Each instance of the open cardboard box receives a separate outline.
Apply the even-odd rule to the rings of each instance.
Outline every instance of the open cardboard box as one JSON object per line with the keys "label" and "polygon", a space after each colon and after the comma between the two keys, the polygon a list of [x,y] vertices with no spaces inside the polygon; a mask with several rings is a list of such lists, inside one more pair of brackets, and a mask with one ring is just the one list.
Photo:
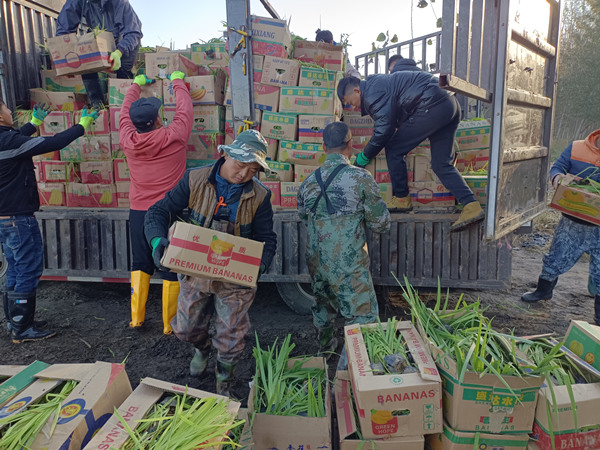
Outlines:
{"label": "open cardboard box", "polygon": [[[200,399],[210,397],[229,402],[227,409],[233,416],[237,415],[241,404],[219,395],[151,378],[144,378],[132,394],[125,399],[117,410],[127,423],[131,429],[135,430],[139,420],[143,419],[147,413],[161,398],[166,393],[184,394],[188,396]],[[121,421],[116,415],[112,414],[93,438],[84,448],[101,450],[116,449],[121,449],[129,437]],[[220,449],[222,445],[218,444],[210,448]]]}
{"label": "open cardboard box", "polygon": [[432,450],[471,450],[478,449],[511,450],[524,449],[528,447],[529,437],[527,434],[515,434],[517,435],[504,434],[500,435],[481,432],[464,432],[453,429],[445,424],[443,433],[427,436],[426,440],[428,448]]}
{"label": "open cardboard box", "polygon": [[594,224],[600,225],[600,195],[594,193],[574,186],[568,186],[572,182],[580,179],[575,176],[570,174],[563,178],[553,196],[549,206],[561,212]]}
{"label": "open cardboard box", "polygon": [[370,449],[375,450],[422,450],[424,447],[424,439],[422,435],[401,437],[394,437],[385,439],[363,440],[351,437],[360,430],[355,419],[355,408],[352,395],[352,390],[349,371],[338,371],[336,377],[334,385],[336,414],[337,419],[339,438],[339,446],[340,450],[366,450]]}
{"label": "open cardboard box", "polygon": [[[402,321],[397,323],[397,331],[402,335],[418,369],[418,373],[374,375],[372,370],[361,327],[376,327],[380,324],[361,325],[357,324],[346,326],[344,332],[352,385],[359,414],[360,427],[365,438],[370,439],[379,439],[387,437],[412,436],[419,434],[438,433],[442,431],[442,389],[440,376],[434,361],[414,326],[409,321]],[[381,325],[386,328],[387,323]]]}
{"label": "open cardboard box", "polygon": [[7,404],[20,392],[36,380],[35,375],[42,370],[50,366],[49,365],[40,361],[36,361],[28,366],[2,366],[4,370],[0,371],[0,375],[5,375],[11,377],[0,385],[0,408]]}
{"label": "open cardboard box", "polygon": [[[266,414],[253,410],[255,391],[254,383],[251,389],[248,400],[249,414],[253,421],[251,427],[254,449],[258,450],[299,448],[308,449],[331,449],[331,399],[329,382],[324,393],[325,411],[325,417],[280,416]],[[327,366],[323,357],[313,357],[306,360],[301,367],[320,368],[325,368],[325,377],[327,380]],[[293,365],[296,360],[291,358],[287,364]]]}
{"label": "open cardboard box", "polygon": [[589,322],[572,320],[566,333],[564,340],[565,346],[575,354],[597,370],[600,370],[600,327],[587,323]]}

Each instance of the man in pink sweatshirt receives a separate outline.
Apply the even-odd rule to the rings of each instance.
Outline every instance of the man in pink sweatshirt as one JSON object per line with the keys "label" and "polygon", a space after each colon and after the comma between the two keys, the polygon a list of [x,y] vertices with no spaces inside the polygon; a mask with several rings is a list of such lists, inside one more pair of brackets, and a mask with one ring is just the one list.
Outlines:
{"label": "man in pink sweatshirt", "polygon": [[[131,327],[139,327],[143,325],[151,275],[155,270],[151,249],[148,245],[144,235],[144,221],[147,210],[173,188],[183,176],[186,168],[186,148],[191,132],[193,120],[193,107],[189,91],[183,81],[184,73],[176,71],[170,76],[176,99],[176,112],[173,122],[165,129],[160,116],[161,100],[154,97],[140,98],[141,86],[153,82],[144,75],[136,76],[124,99],[120,114],[119,125],[119,136],[120,145],[126,156],[130,172],[130,238],[132,249],[131,288],[131,306],[132,316]],[[164,334],[172,334],[170,323],[176,312],[179,289],[176,273],[161,270],[159,274],[163,280],[163,290],[162,297]]]}

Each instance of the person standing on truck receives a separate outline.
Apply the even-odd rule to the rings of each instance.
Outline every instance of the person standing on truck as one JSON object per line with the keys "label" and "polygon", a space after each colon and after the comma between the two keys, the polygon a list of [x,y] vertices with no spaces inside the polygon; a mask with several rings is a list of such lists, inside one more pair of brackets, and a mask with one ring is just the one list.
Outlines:
{"label": "person standing on truck", "polygon": [[[314,324],[317,330],[320,354],[331,354],[336,348],[334,321],[340,313],[345,319],[347,324],[375,322],[378,318],[378,304],[369,268],[369,257],[366,245],[366,229],[379,233],[389,232],[391,221],[389,212],[380,194],[379,187],[368,170],[350,165],[349,158],[353,155],[351,131],[344,122],[334,122],[326,126],[323,132],[323,145],[328,157],[321,167],[307,177],[298,191],[298,212],[301,219],[307,223],[309,240],[306,250],[306,258],[316,302],[312,309]],[[344,351],[338,367],[344,370],[346,362]]]}
{"label": "person standing on truck", "polygon": [[[155,264],[159,268],[162,256],[169,243],[167,236],[170,225],[188,208],[190,222],[200,226],[265,243],[261,262],[259,276],[267,270],[274,256],[277,244],[273,226],[273,213],[269,190],[254,177],[261,171],[266,170],[267,142],[257,130],[247,130],[238,135],[232,144],[218,146],[223,155],[214,165],[187,170],[182,180],[159,201],[148,210],[145,222],[145,235],[151,247]],[[206,370],[210,351],[209,328],[212,315],[216,313],[215,333],[211,340],[216,352],[216,393],[229,397],[235,369],[245,346],[244,339],[250,328],[249,309],[256,295],[256,289],[227,282],[179,274],[181,289],[177,306],[177,313],[172,323],[173,330],[180,340],[191,343],[194,347],[194,355],[190,363],[190,375],[201,376]]]}
{"label": "person standing on truck", "polygon": [[[111,70],[116,73],[117,78],[133,79],[132,69],[136,61],[141,41],[143,35],[141,30],[142,24],[128,0],[67,0],[58,16],[56,36],[75,33],[81,24],[91,29],[96,27],[113,33],[117,49],[110,54],[109,60],[112,64]],[[91,104],[95,109],[100,109],[105,100],[105,95],[97,73],[82,74],[82,79]]]}
{"label": "person standing on truck", "polygon": [[454,166],[454,139],[461,115],[461,109],[454,95],[438,86],[438,79],[431,74],[421,71],[400,71],[389,75],[382,74],[372,75],[363,81],[354,77],[346,77],[341,80],[337,89],[338,95],[343,104],[348,104],[361,109],[362,115],[370,115],[374,121],[374,133],[362,152],[357,155],[355,164],[364,168],[385,147],[386,158],[391,178],[393,197],[387,204],[389,209],[399,212],[407,212],[412,210],[405,157],[408,153],[425,139],[429,139],[431,147],[431,167],[442,183],[464,207],[457,221],[452,224],[451,231],[459,231],[471,224],[483,220],[484,213],[469,187]]}
{"label": "person standing on truck", "polygon": [[394,73],[400,71],[422,71],[422,69],[418,67],[416,63],[413,59],[407,58],[402,57],[399,53],[390,57],[388,61],[388,73]]}
{"label": "person standing on truck", "polygon": [[[193,108],[190,93],[183,80],[185,73],[177,71],[170,76],[176,99],[176,112],[172,123],[165,128],[159,113],[163,102],[156,97],[140,98],[141,86],[154,82],[143,75],[136,76],[124,99],[119,120],[119,143],[126,156],[130,172],[130,239],[132,251],[131,276],[131,327],[140,327],[144,321],[151,276],[155,270],[152,252],[144,236],[144,222],[147,210],[177,184],[185,173],[187,144],[193,124]],[[162,279],[163,334],[172,334],[172,329],[170,323],[176,312],[178,294],[180,289],[176,274],[169,271],[159,270],[159,275]]]}
{"label": "person standing on truck", "polygon": [[43,271],[43,247],[40,229],[34,214],[39,210],[40,204],[32,157],[64,148],[76,139],[84,135],[86,129],[99,114],[95,111],[89,112],[84,108],[79,124],[51,137],[31,137],[37,130],[49,112],[44,105],[34,105],[31,122],[21,127],[18,131],[13,128],[12,112],[0,98],[0,240],[8,265],[5,288],[2,294],[4,311],[13,343],[45,339],[56,335],[54,331],[42,329],[46,322],[34,322],[36,303],[36,290]]}
{"label": "person standing on truck", "polygon": [[[549,252],[543,258],[543,266],[535,291],[523,294],[521,300],[529,303],[551,299],[553,295],[553,290],[558,281],[558,277],[571,269],[584,253],[588,253],[590,257],[590,278],[596,286],[600,286],[600,226],[577,218],[567,214],[563,214],[555,230]],[[572,142],[562,153],[553,165],[550,171],[550,179],[555,190],[567,174],[600,182],[600,130],[595,130],[586,139]],[[600,295],[595,291],[595,323],[600,326]]]}
{"label": "person standing on truck", "polygon": [[[338,45],[334,41],[332,32],[328,30],[323,30],[317,29],[315,41],[318,42],[323,42],[334,45]],[[360,73],[351,62],[349,58],[346,55],[346,53],[344,50],[344,56],[346,56],[346,60],[345,74],[359,78],[362,77]]]}

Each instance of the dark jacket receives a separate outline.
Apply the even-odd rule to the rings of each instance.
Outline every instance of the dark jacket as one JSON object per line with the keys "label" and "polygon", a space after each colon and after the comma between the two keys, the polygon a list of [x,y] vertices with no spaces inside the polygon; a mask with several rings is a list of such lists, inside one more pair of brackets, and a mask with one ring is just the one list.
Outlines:
{"label": "dark jacket", "polygon": [[[214,165],[200,168],[187,170],[183,177],[173,189],[165,194],[164,198],[150,207],[146,215],[145,224],[145,234],[149,245],[154,237],[167,237],[169,226],[183,214],[184,209],[189,208],[189,217],[194,224],[210,228],[217,202],[217,187],[216,174],[225,160],[221,158]],[[276,235],[273,230],[273,212],[270,198],[271,194],[269,190],[255,178],[244,185],[242,194],[239,200],[233,234],[239,236],[261,242],[265,244],[262,257],[262,263],[267,270],[275,254],[277,244]]]}
{"label": "dark jacket", "polygon": [[450,93],[440,88],[438,78],[428,73],[421,71],[401,71],[387,75],[381,74],[373,75],[360,82],[361,98],[361,113],[372,117],[374,121],[374,133],[364,150],[365,156],[371,159],[376,156],[394,134],[399,126],[404,122],[418,109],[430,108],[448,98]]}
{"label": "dark jacket", "polygon": [[407,58],[402,58],[397,60],[391,72],[389,73],[393,73],[401,71],[422,71],[421,67],[418,67],[416,63],[413,59]]}
{"label": "dark jacket", "polygon": [[125,58],[130,55],[136,55],[143,35],[141,29],[141,22],[128,0],[67,0],[60,13],[57,20],[57,36],[76,32],[79,25],[83,23],[91,28],[98,26],[113,33],[117,47],[121,51]]}
{"label": "dark jacket", "polygon": [[40,206],[32,156],[38,155],[62,149],[76,139],[84,134],[84,129],[80,124],[52,137],[30,137],[37,130],[33,124],[27,124],[17,131],[9,127],[0,127],[0,216],[32,215]]}

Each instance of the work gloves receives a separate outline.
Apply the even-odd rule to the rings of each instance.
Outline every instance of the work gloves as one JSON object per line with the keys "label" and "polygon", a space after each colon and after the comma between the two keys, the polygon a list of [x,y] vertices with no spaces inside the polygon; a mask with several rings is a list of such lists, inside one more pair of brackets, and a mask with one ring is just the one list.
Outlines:
{"label": "work gloves", "polygon": [[364,168],[365,167],[370,163],[370,159],[369,158],[365,156],[365,154],[361,152],[362,153],[360,153],[356,155],[356,159],[354,165],[358,167]]}
{"label": "work gloves", "polygon": [[162,237],[155,237],[151,239],[152,254],[153,262],[158,269],[167,270],[161,264],[161,260],[165,250],[168,246],[169,242],[166,238]]}
{"label": "work gloves", "polygon": [[551,181],[554,188],[556,190],[561,183],[562,179],[566,177],[566,175],[564,174],[558,174],[554,176]]}
{"label": "work gloves", "polygon": [[117,71],[121,68],[121,61],[122,53],[120,50],[116,50],[110,54],[109,58],[109,62],[113,63],[112,64],[111,70],[116,72]]}
{"label": "work gloves", "polygon": [[83,108],[81,118],[78,124],[84,127],[84,130],[88,130],[87,129],[99,115],[98,111],[97,111],[93,109],[88,111],[88,108]]}
{"label": "work gloves", "polygon": [[38,103],[34,105],[31,123],[37,127],[41,126],[43,121],[51,111],[49,106],[44,103],[40,104]]}
{"label": "work gloves", "polygon": [[179,71],[174,71],[170,76],[170,81],[177,79],[183,80],[185,78],[185,74],[183,72]]}
{"label": "work gloves", "polygon": [[143,73],[142,75],[138,75],[134,78],[133,83],[134,83],[141,87],[147,84],[151,84],[155,82],[155,80],[147,77]]}

